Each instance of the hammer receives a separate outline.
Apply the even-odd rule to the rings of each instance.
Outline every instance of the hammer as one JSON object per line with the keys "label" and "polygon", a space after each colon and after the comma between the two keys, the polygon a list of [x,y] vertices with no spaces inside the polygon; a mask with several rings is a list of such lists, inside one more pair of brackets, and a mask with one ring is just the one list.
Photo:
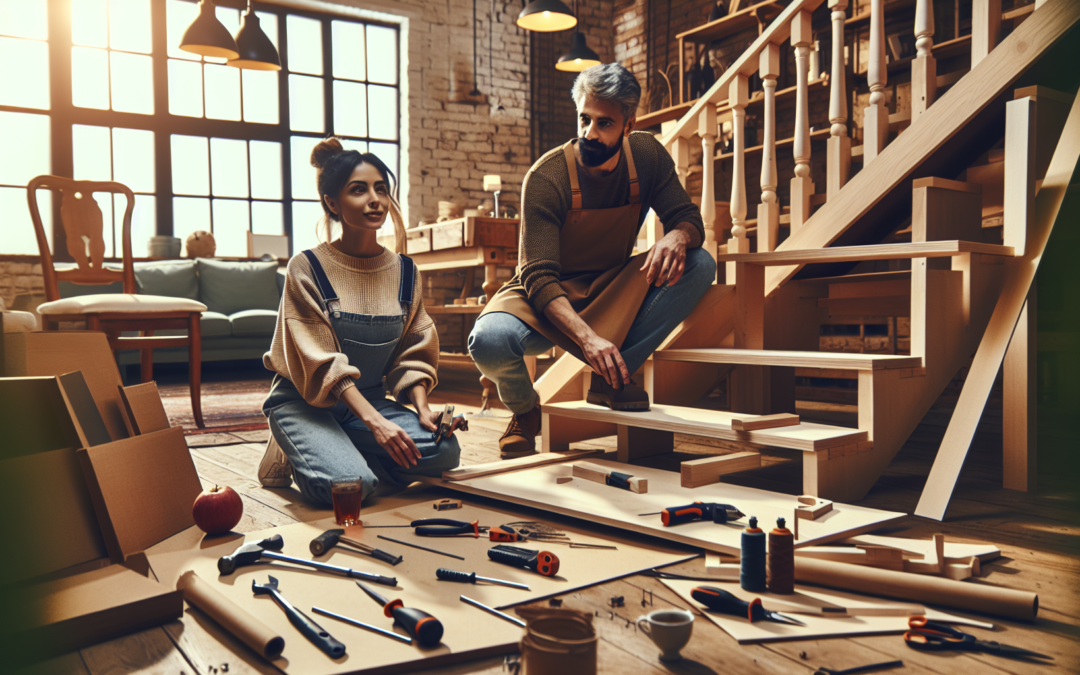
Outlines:
{"label": "hammer", "polygon": [[396,578],[363,572],[340,566],[283,555],[277,552],[283,548],[283,538],[277,534],[262,541],[244,544],[231,554],[221,557],[217,564],[220,575],[229,575],[240,567],[251,565],[266,559],[287,562],[314,568],[323,571],[343,574],[350,577],[389,586],[397,586]]}
{"label": "hammer", "polygon": [[356,551],[396,566],[404,559],[400,556],[396,556],[354,539],[344,536],[345,530],[341,528],[327,530],[310,542],[309,549],[314,556],[322,555],[339,544],[345,545]]}

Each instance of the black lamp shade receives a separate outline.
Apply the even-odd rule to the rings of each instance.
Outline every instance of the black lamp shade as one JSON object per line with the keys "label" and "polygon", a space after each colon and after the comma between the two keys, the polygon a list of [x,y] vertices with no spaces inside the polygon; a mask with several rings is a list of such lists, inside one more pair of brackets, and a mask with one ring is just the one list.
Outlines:
{"label": "black lamp shade", "polygon": [[552,32],[566,30],[574,27],[577,23],[577,19],[567,5],[559,0],[533,0],[522,10],[517,19],[516,24],[526,30],[538,32]]}
{"label": "black lamp shade", "polygon": [[239,53],[239,58],[228,61],[227,65],[243,69],[277,71],[281,69],[279,54],[268,37],[261,29],[258,16],[249,8],[242,20],[242,25],[235,38]]}
{"label": "black lamp shade", "polygon": [[235,59],[239,56],[236,43],[228,31],[216,18],[214,2],[208,0],[200,0],[198,16],[186,30],[181,40],[180,48],[186,51],[204,56],[231,59]]}
{"label": "black lamp shade", "polygon": [[555,67],[560,71],[579,72],[594,66],[601,65],[600,59],[597,53],[592,50],[587,46],[586,37],[583,33],[574,32],[571,49],[559,59]]}

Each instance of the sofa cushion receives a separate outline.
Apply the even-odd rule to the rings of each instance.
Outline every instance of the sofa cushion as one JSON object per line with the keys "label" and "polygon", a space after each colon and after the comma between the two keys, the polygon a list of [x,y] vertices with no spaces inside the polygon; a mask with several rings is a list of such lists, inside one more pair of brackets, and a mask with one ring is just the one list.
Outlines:
{"label": "sofa cushion", "polygon": [[278,263],[274,261],[266,262],[234,262],[203,258],[197,258],[200,298],[213,311],[228,315],[248,309],[276,310],[278,306],[277,275]]}
{"label": "sofa cushion", "polygon": [[108,312],[113,313],[131,313],[135,315],[147,312],[201,312],[207,309],[206,305],[195,300],[162,296],[117,294],[95,294],[78,296],[45,303],[39,306],[37,310],[40,315],[67,315]]}
{"label": "sofa cushion", "polygon": [[[213,311],[204,311],[201,316],[200,325],[201,338],[228,337],[231,332],[231,323],[229,317],[223,314]],[[178,331],[182,334],[186,334],[186,330],[182,329]]]}
{"label": "sofa cushion", "polygon": [[192,260],[167,260],[134,264],[134,271],[139,293],[143,294],[186,298],[194,300],[199,300],[199,282],[196,270],[196,263]]}
{"label": "sofa cushion", "polygon": [[263,309],[252,309],[234,313],[228,317],[231,325],[232,336],[273,336],[277,321],[277,312]]}

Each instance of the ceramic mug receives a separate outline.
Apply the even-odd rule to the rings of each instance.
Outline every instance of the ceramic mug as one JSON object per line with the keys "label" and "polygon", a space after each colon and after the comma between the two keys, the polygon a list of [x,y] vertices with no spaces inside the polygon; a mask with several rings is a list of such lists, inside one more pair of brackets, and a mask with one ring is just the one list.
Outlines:
{"label": "ceramic mug", "polygon": [[680,652],[690,639],[694,618],[693,614],[689,611],[676,609],[667,609],[654,611],[637,619],[637,626],[661,649],[660,660],[668,662],[676,661],[682,658]]}

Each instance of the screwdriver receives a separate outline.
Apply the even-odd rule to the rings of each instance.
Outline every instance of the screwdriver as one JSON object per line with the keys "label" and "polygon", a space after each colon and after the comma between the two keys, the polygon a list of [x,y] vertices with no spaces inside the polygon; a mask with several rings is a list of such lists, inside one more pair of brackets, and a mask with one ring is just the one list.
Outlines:
{"label": "screwdriver", "polygon": [[421,610],[414,608],[406,608],[400,599],[389,601],[384,597],[358,581],[357,585],[370,597],[383,607],[385,616],[392,618],[422,647],[434,647],[439,645],[444,629],[440,621],[431,615]]}
{"label": "screwdriver", "polygon": [[715,523],[722,524],[742,518],[746,515],[730,504],[696,502],[685,506],[669,507],[660,512],[646,513],[638,516],[661,515],[663,525],[668,527],[699,520],[711,520]]}
{"label": "screwdriver", "polygon": [[729,592],[715,587],[707,586],[700,586],[693,589],[691,593],[692,598],[714,611],[735,616],[746,616],[751,623],[760,620],[765,620],[802,626],[806,624],[782,614],[764,609],[759,597],[749,602],[740,599]]}
{"label": "screwdriver", "polygon": [[559,558],[553,553],[546,551],[538,551],[501,544],[488,549],[488,555],[491,560],[505,564],[532,570],[544,576],[554,576],[558,573],[560,564]]}
{"label": "screwdriver", "polygon": [[482,581],[526,590],[530,590],[529,585],[503,580],[479,576],[475,573],[466,573],[445,568],[439,568],[436,572],[437,578],[441,580],[474,584],[478,581]]}

